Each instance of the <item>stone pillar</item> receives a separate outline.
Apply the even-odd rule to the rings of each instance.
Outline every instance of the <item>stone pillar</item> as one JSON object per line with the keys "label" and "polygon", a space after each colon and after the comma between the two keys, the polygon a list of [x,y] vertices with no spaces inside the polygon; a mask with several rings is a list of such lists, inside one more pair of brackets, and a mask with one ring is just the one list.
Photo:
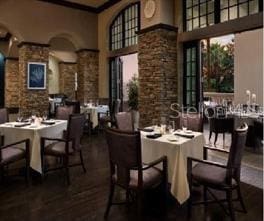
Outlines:
{"label": "stone pillar", "polygon": [[62,93],[66,95],[70,100],[75,100],[75,74],[77,71],[77,64],[72,62],[60,62],[59,65],[59,83],[60,93]]}
{"label": "stone pillar", "polygon": [[[41,62],[46,63],[46,71],[48,75],[48,69],[49,49],[49,45],[43,44],[32,43],[22,42],[19,46],[19,81],[20,87],[19,85],[20,90],[19,99],[20,99],[19,104],[20,112],[22,115],[29,116],[33,113],[41,115],[44,111],[48,111],[49,103],[48,96],[49,98],[48,91],[48,81],[46,84],[46,89],[40,90],[29,90],[27,83],[28,62]],[[45,78],[48,80],[48,77]]]}
{"label": "stone pillar", "polygon": [[99,55],[98,57],[99,50],[83,49],[77,52],[77,62],[78,84],[78,88],[77,95],[78,99],[81,103],[89,101],[91,99],[93,100],[98,99],[98,90],[99,63]]}
{"label": "stone pillar", "polygon": [[171,113],[170,106],[173,103],[177,102],[177,83],[178,85],[177,76],[177,29],[174,27],[162,24],[158,24],[148,28],[144,29],[139,32],[138,47],[139,77],[139,102],[140,124],[142,126],[152,125],[154,123],[160,123],[162,117],[165,117],[167,121]]}
{"label": "stone pillar", "polygon": [[19,106],[19,65],[18,58],[8,57],[7,56],[5,63],[5,107],[10,108],[18,108]]}

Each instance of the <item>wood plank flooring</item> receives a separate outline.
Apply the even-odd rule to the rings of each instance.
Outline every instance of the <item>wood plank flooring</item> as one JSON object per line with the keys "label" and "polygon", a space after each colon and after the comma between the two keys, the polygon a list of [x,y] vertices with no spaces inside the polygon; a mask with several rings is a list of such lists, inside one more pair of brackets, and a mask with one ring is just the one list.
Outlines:
{"label": "wood plank flooring", "polygon": [[[81,167],[71,168],[70,172],[71,176],[72,185],[67,187],[63,171],[52,172],[47,175],[42,183],[35,177],[31,186],[27,187],[23,178],[18,177],[9,177],[0,186],[0,220],[4,221],[98,221],[103,220],[103,214],[105,210],[109,189],[108,181],[109,177],[108,154],[106,143],[103,135],[92,135],[94,136],[84,138],[84,155],[87,172],[88,173],[84,174]],[[146,194],[145,207],[142,217],[144,221],[170,220],[187,221],[187,208],[186,204],[180,206],[172,197],[168,201],[168,214],[167,219],[161,216],[159,210],[160,204],[152,203],[156,201],[162,203],[156,195],[154,191]],[[263,207],[263,190],[246,184],[242,184],[242,190],[248,213],[236,213],[237,221],[262,221]],[[229,219],[218,205],[211,205],[205,214],[202,206],[197,206],[193,208],[192,221],[223,221]],[[135,206],[132,205],[129,209],[125,206],[114,206],[111,208],[108,220],[116,221],[137,220]],[[115,196],[115,200],[120,200],[124,196],[121,190]],[[200,198],[201,194],[198,189],[196,193],[196,198]]]}

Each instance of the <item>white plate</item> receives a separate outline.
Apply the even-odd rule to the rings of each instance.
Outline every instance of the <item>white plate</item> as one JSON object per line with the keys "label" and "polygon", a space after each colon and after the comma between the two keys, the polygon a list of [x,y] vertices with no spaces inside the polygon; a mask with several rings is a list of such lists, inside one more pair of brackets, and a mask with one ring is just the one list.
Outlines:
{"label": "white plate", "polygon": [[171,136],[167,138],[168,141],[173,142],[177,142],[178,140],[175,136]]}
{"label": "white plate", "polygon": [[185,132],[186,134],[190,134],[194,131],[190,130],[186,130]]}

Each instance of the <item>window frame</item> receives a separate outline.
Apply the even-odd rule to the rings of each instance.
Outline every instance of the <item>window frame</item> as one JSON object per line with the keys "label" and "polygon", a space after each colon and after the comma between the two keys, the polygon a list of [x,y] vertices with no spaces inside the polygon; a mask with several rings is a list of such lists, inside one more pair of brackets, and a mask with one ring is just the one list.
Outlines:
{"label": "window frame", "polygon": [[[136,3],[132,3],[127,6],[120,11],[113,20],[109,28],[109,50],[112,51],[119,50],[123,48],[132,46],[137,44],[137,39],[136,42],[135,40],[136,44],[130,44],[126,45],[126,40],[129,39],[137,38],[137,36],[136,31],[139,31],[140,29],[140,2],[134,2]],[[121,29],[122,27],[121,34],[121,43],[122,47],[116,47],[118,48],[113,47],[113,43],[114,44],[117,42],[113,42],[113,35],[112,33],[113,27],[115,23],[120,17],[121,19]],[[125,12],[136,5],[137,9],[137,15],[135,14],[133,18],[131,14],[130,14],[129,18],[126,20],[125,16]],[[129,30],[126,30],[125,24],[126,26],[126,22],[135,21],[133,20],[137,20],[137,21],[136,25],[131,28],[127,29]],[[126,31],[130,32],[128,31],[134,30],[132,29],[137,29],[135,32],[135,36],[131,37],[127,37],[127,33]]]}
{"label": "window frame", "polygon": [[[221,11],[222,13],[223,7],[221,10],[221,0],[214,0],[214,10],[212,13],[214,13],[214,21],[213,25],[226,22],[244,17],[252,15],[249,10],[249,2],[254,1],[252,0],[245,0],[243,3],[238,0],[236,4],[230,7],[229,2],[231,0],[225,0],[229,3],[227,8],[224,8],[228,10],[228,20],[226,20],[221,22]],[[187,19],[187,2],[186,0],[182,0],[183,10],[183,28],[184,32],[187,32],[196,30],[201,28],[205,28],[210,26],[212,25],[207,25],[208,23],[208,15],[211,14],[210,12],[209,14],[207,9],[206,14],[201,16],[200,11],[200,5],[206,3],[207,5],[207,0],[205,1],[197,0],[198,12],[198,16],[193,16],[189,19]],[[248,6],[248,14],[244,16],[240,17],[239,16],[239,7],[241,4],[245,4],[246,2]],[[193,19],[197,17],[199,20],[199,25],[197,28],[193,28],[193,21],[192,24],[192,29],[188,30],[187,28],[187,24],[188,20],[195,20]],[[230,19],[229,12],[230,8],[234,6],[237,5],[237,17],[233,19]],[[258,12],[252,14],[256,14],[259,13],[263,11],[263,0],[258,0]],[[200,18],[204,16],[206,16],[207,22],[206,26],[204,27],[200,27]],[[193,3],[193,0],[192,1],[192,5],[188,8],[195,8],[193,7],[197,5]]]}

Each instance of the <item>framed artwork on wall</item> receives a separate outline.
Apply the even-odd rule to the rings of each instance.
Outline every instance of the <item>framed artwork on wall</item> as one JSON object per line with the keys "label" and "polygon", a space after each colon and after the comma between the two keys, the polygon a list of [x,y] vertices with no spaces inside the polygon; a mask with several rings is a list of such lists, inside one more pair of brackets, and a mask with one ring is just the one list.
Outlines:
{"label": "framed artwork on wall", "polygon": [[28,89],[39,90],[47,89],[46,88],[46,63],[36,62],[28,62],[28,72],[27,81]]}

